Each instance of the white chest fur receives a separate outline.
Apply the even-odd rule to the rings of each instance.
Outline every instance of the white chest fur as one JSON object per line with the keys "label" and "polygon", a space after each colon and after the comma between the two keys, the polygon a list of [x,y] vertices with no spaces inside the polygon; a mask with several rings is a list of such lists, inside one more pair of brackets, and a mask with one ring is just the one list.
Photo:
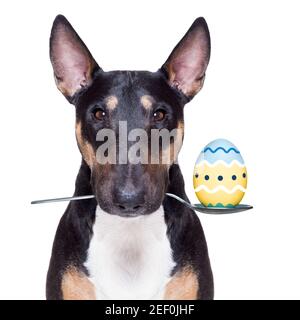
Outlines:
{"label": "white chest fur", "polygon": [[94,234],[91,240],[88,252],[88,258],[85,265],[90,274],[90,279],[95,286],[97,299],[161,299],[165,285],[169,279],[170,273],[174,266],[169,240],[166,234],[166,225],[164,219],[163,207],[149,215],[132,218],[124,218],[108,214],[97,207],[96,212],[96,218],[93,230]]}

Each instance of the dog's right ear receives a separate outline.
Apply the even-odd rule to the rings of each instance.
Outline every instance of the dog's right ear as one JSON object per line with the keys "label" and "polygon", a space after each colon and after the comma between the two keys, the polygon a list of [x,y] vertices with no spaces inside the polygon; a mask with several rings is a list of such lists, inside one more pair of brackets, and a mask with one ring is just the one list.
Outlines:
{"label": "dog's right ear", "polygon": [[94,72],[100,69],[93,57],[85,45],[66,18],[59,14],[55,19],[52,27],[50,39],[50,57],[54,72],[56,84],[58,88],[71,103],[78,92],[92,83]]}

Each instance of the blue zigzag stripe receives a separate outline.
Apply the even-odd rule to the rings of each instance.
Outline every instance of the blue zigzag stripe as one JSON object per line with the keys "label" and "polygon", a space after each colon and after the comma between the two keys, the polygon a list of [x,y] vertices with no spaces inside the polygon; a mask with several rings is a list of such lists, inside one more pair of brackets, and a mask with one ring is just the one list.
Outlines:
{"label": "blue zigzag stripe", "polygon": [[239,154],[240,152],[234,148],[232,147],[227,150],[222,147],[219,147],[214,150],[213,150],[209,147],[208,147],[204,149],[204,154],[207,151],[209,151],[213,153],[215,153],[219,150],[223,150],[226,153],[230,153],[228,152],[233,151]]}

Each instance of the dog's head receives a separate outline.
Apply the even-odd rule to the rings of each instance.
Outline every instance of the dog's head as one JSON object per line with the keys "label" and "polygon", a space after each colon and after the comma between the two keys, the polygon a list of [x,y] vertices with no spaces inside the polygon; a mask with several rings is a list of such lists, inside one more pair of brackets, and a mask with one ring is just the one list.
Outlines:
{"label": "dog's head", "polygon": [[[76,134],[78,145],[84,160],[91,169],[91,185],[99,205],[106,212],[123,216],[135,216],[154,212],[161,204],[168,185],[168,174],[170,166],[176,161],[183,137],[183,107],[202,88],[210,55],[210,39],[207,24],[203,18],[197,18],[188,31],[172,52],[165,63],[157,72],[137,71],[117,71],[105,72],[100,68],[83,42],[64,16],[58,16],[54,21],[50,41],[50,56],[53,67],[57,87],[76,108]],[[164,145],[162,132],[169,133],[169,144]],[[154,139],[159,144],[155,149]]]}

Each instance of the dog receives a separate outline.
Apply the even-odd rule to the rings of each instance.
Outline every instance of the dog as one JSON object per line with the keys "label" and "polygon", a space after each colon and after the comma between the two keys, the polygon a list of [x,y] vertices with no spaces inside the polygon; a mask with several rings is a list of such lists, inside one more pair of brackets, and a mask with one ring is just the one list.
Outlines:
{"label": "dog", "polygon": [[51,300],[138,299],[213,299],[213,277],[204,233],[200,222],[195,212],[174,199],[167,197],[166,192],[173,193],[188,201],[184,188],[184,181],[174,152],[169,164],[113,163],[97,161],[97,149],[105,142],[96,140],[98,130],[108,128],[116,134],[115,146],[120,140],[118,125],[119,121],[126,121],[128,130],[139,128],[149,133],[151,129],[183,129],[183,108],[202,88],[210,55],[210,37],[208,27],[204,18],[197,18],[160,69],[156,72],[140,71],[103,71],[92,56],[87,47],[64,16],[58,15],[54,21],[50,38],[50,57],[57,87],[76,109],[76,140],[83,159],[76,181],[74,196],[94,194],[94,199],[71,201],[60,221],[55,237],[47,277],[46,298]]}

